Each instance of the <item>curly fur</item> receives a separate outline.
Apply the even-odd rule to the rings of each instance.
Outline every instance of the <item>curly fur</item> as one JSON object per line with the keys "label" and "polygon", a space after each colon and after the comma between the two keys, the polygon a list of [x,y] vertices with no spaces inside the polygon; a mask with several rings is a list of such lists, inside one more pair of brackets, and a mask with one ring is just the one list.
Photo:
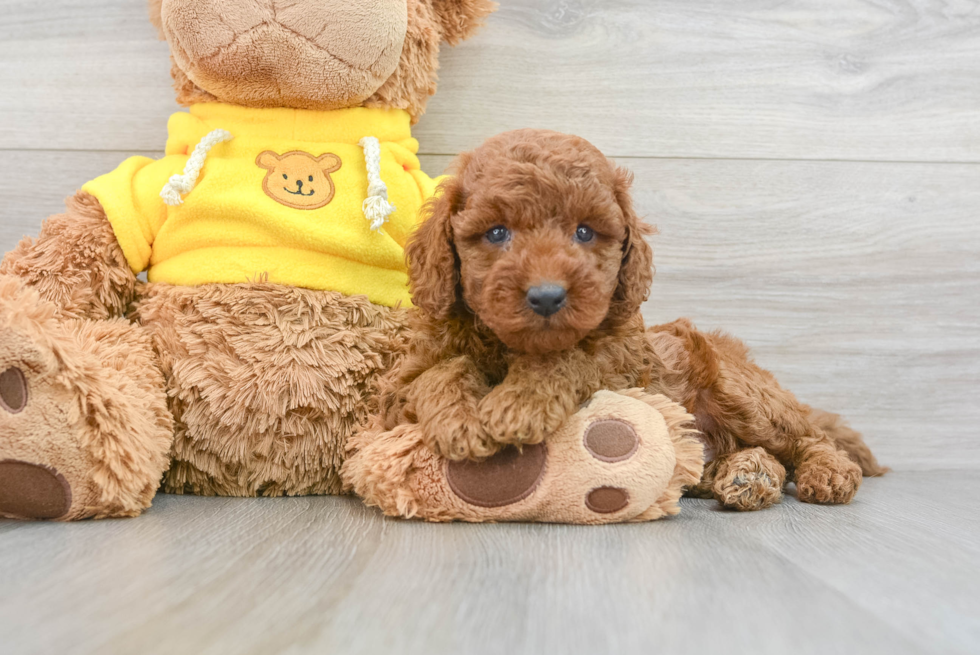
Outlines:
{"label": "curly fur", "polygon": [[[726,461],[725,483],[711,488],[722,502],[745,510],[775,503],[774,494],[760,488],[749,501],[733,501],[727,485],[748,468],[768,473],[778,493],[788,468],[794,472],[801,501],[833,503],[849,502],[860,485],[862,470],[871,475],[882,472],[857,433],[801,404],[766,371],[753,364],[743,343],[723,333],[700,333],[687,319],[645,330],[640,310],[652,282],[652,252],[644,237],[654,232],[635,215],[628,191],[631,177],[583,139],[544,131],[524,130],[499,135],[456,161],[454,175],[428,207],[429,216],[407,247],[413,300],[418,307],[410,349],[379,407],[387,430],[405,421],[419,422],[436,452],[450,459],[485,456],[507,443],[536,443],[555,430],[596,390],[641,387],[682,404],[696,417],[698,428],[719,458],[748,451]],[[564,284],[568,297],[565,308],[547,320],[528,310],[525,291],[544,280]],[[495,225],[505,225],[513,235],[504,245],[491,244],[483,235]],[[595,241],[583,245],[572,240],[578,225],[589,225],[596,233]]]}
{"label": "curly fur", "polygon": [[782,490],[786,480],[786,469],[773,456],[760,447],[755,447],[736,451],[713,460],[705,467],[704,474],[699,484],[689,490],[689,495],[697,497],[716,498],[727,508],[742,511],[763,509],[781,501]]}

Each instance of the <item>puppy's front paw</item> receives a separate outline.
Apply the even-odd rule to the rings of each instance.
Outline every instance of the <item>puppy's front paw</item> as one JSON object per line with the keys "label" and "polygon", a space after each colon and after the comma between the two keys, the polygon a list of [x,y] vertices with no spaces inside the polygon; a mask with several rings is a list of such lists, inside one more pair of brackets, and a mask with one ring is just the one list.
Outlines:
{"label": "puppy's front paw", "polygon": [[457,407],[447,407],[442,411],[421,421],[423,431],[426,436],[426,445],[438,455],[451,460],[479,459],[491,456],[499,449],[499,445],[483,430],[477,417],[470,411]]}
{"label": "puppy's front paw", "polygon": [[482,429],[496,441],[503,444],[536,444],[542,442],[546,436],[560,429],[570,415],[554,396],[537,393],[503,384],[493,389],[480,403],[479,414]]}
{"label": "puppy's front paw", "polygon": [[736,452],[725,457],[715,467],[713,489],[714,495],[725,508],[741,511],[753,511],[767,508],[781,500],[783,486],[785,479],[785,468],[771,455],[761,448],[757,447]]}
{"label": "puppy's front paw", "polygon": [[846,504],[852,500],[862,481],[862,473],[860,467],[849,459],[844,452],[839,451],[833,455],[823,455],[806,460],[794,471],[799,500],[803,502],[827,504]]}

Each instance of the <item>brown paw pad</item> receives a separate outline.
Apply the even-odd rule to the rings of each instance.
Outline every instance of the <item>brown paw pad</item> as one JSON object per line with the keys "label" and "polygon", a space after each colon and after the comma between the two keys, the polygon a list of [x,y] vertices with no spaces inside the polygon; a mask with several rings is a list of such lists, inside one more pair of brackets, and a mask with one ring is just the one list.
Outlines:
{"label": "brown paw pad", "polygon": [[626,460],[633,456],[640,444],[640,440],[632,426],[623,421],[614,419],[604,419],[592,423],[586,431],[584,437],[584,446],[593,457],[605,462],[617,462]]}
{"label": "brown paw pad", "polygon": [[62,517],[69,511],[71,504],[71,489],[66,479],[52,468],[30,463],[13,460],[0,461],[0,514],[29,519],[52,519]]}
{"label": "brown paw pad", "polygon": [[0,373],[0,406],[8,412],[16,414],[22,411],[27,406],[28,391],[28,387],[26,379],[21,369],[15,367],[11,367]]}
{"label": "brown paw pad", "polygon": [[446,475],[449,486],[456,495],[469,504],[486,508],[501,507],[518,502],[529,496],[537,487],[545,473],[547,456],[545,444],[525,445],[522,452],[513,446],[509,446],[483,461],[451,461],[447,463]]}
{"label": "brown paw pad", "polygon": [[625,489],[614,487],[605,486],[596,488],[590,491],[586,498],[586,506],[594,512],[602,514],[614,513],[623,509],[629,504],[629,494]]}

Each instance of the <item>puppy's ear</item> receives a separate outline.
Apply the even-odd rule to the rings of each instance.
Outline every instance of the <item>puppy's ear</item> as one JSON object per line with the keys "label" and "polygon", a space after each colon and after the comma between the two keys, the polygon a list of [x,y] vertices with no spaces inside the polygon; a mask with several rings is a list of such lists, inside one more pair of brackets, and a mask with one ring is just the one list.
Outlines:
{"label": "puppy's ear", "polygon": [[490,0],[431,0],[439,20],[443,39],[451,45],[455,45],[471,36],[482,24],[485,18],[497,9],[497,3]]}
{"label": "puppy's ear", "polygon": [[450,177],[440,184],[435,196],[427,204],[422,213],[428,215],[410,238],[406,246],[411,291],[413,303],[432,318],[443,320],[448,319],[461,298],[459,290],[460,278],[458,258],[453,244],[454,236],[450,218],[461,209],[465,201],[458,177]]}
{"label": "puppy's ear", "polygon": [[617,288],[614,293],[608,316],[615,325],[626,321],[636,313],[649,294],[653,276],[653,252],[645,238],[656,233],[655,228],[643,222],[635,212],[630,191],[633,179],[632,173],[623,168],[616,168],[615,195],[625,220],[626,234],[622,248],[622,261],[620,269]]}

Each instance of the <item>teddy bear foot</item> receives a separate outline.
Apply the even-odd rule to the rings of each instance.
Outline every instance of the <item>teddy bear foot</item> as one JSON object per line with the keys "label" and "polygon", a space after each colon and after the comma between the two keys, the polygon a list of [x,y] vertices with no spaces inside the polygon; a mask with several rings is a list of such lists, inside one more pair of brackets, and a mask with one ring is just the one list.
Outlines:
{"label": "teddy bear foot", "polygon": [[[0,330],[0,423],[0,517],[20,519],[63,519],[80,518],[94,489],[91,479],[91,465],[80,443],[80,435],[73,419],[73,399],[70,390],[56,383],[55,358],[51,353],[24,343],[23,335],[9,330]],[[8,347],[16,343],[18,347],[14,349]]]}
{"label": "teddy bear foot", "polygon": [[91,517],[132,516],[148,507],[167,462],[172,433],[171,418],[167,411],[162,376],[153,363],[149,342],[137,327],[122,321],[86,321],[59,318],[51,306],[13,280],[0,278],[0,516],[7,518],[70,520]]}
{"label": "teddy bear foot", "polygon": [[[71,506],[71,488],[66,478],[53,468],[22,461],[8,459],[0,461],[0,515],[11,517],[46,519],[58,518],[67,514]],[[28,400],[28,389],[26,377],[20,367],[10,366],[0,373],[0,411],[16,415],[25,410]]]}
{"label": "teddy bear foot", "polygon": [[72,497],[70,485],[65,477],[52,468],[40,465],[14,460],[0,461],[0,515],[9,518],[36,519],[57,519],[66,516],[71,509]]}
{"label": "teddy bear foot", "polygon": [[654,520],[679,511],[678,499],[684,487],[698,482],[703,464],[701,443],[691,436],[689,414],[663,396],[651,396],[637,389],[619,393],[600,391],[557,432],[538,445],[509,446],[483,461],[448,461],[434,455],[422,445],[416,425],[405,426],[362,443],[344,468],[355,492],[390,515],[417,517],[434,521],[526,521],[591,524]]}

